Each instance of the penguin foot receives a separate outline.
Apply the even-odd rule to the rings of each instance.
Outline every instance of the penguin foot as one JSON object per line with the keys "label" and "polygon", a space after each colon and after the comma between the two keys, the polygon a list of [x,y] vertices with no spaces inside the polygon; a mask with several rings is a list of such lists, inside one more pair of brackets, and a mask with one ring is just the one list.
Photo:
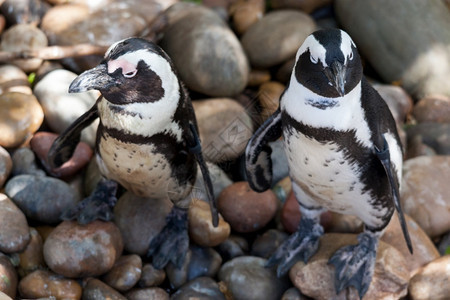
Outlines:
{"label": "penguin foot", "polygon": [[166,224],[159,234],[152,239],[147,255],[153,257],[153,266],[157,269],[161,269],[165,267],[171,261],[179,270],[183,265],[189,246],[189,240],[187,226],[187,220],[188,214],[186,209],[179,208],[174,206],[172,210],[166,218]]}
{"label": "penguin foot", "polygon": [[89,196],[80,202],[75,207],[65,210],[61,216],[61,220],[77,220],[79,224],[87,224],[96,220],[110,221],[113,217],[112,209],[117,201],[116,194],[118,185],[115,181],[102,179],[97,185],[93,193]]}
{"label": "penguin foot", "polygon": [[364,296],[370,285],[374,270],[376,258],[376,254],[378,243],[378,236],[371,232],[366,231],[358,235],[359,244],[344,247],[335,252],[335,253],[330,259],[328,263],[335,266],[335,285],[336,293],[339,294],[344,289],[353,285],[357,290],[361,299]]}
{"label": "penguin foot", "polygon": [[269,259],[266,264],[266,267],[271,267],[278,264],[277,271],[277,276],[280,277],[284,276],[297,261],[302,260],[306,263],[312,255],[316,254],[319,244],[319,239],[324,233],[323,227],[315,220],[308,218],[302,217],[297,231],[288,238],[275,252]]}

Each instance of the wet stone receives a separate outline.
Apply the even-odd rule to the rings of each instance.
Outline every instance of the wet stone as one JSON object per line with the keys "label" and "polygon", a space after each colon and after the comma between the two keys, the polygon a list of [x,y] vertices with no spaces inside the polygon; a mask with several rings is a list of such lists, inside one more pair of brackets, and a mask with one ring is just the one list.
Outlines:
{"label": "wet stone", "polygon": [[450,178],[450,156],[422,156],[405,161],[403,165],[403,172],[401,196],[400,198],[402,203],[403,211],[413,218],[431,238],[438,236],[450,230],[450,198],[445,195],[450,195],[450,187],[448,183],[448,178]]}
{"label": "wet stone", "polygon": [[285,290],[290,286],[287,277],[279,278],[277,277],[274,269],[265,268],[266,259],[250,256],[244,256],[235,258],[225,263],[221,268],[218,275],[219,280],[224,281],[226,284],[234,299],[238,300],[263,299],[271,300],[272,299],[280,299]]}
{"label": "wet stone", "polygon": [[239,94],[247,84],[249,69],[247,59],[241,45],[235,35],[228,26],[214,11],[205,7],[181,2],[170,7],[166,12],[169,25],[164,31],[164,36],[160,43],[162,47],[171,57],[182,80],[189,89],[214,97],[229,97]]}
{"label": "wet stone", "polygon": [[[52,131],[59,134],[75,121],[80,116],[93,106],[99,94],[96,90],[83,93],[69,94],[68,90],[70,83],[78,76],[74,73],[60,68],[49,73],[38,82],[34,88],[34,93],[41,103],[45,116],[46,122]],[[95,143],[95,139],[98,123],[95,122],[82,131],[81,139],[93,147]]]}
{"label": "wet stone", "polygon": [[63,211],[75,205],[80,200],[72,188],[66,183],[58,179],[44,176],[24,175],[18,175],[9,180],[5,188],[6,193],[24,213],[28,218],[48,224],[52,224],[58,222]]}
{"label": "wet stone", "polygon": [[285,291],[281,298],[281,300],[309,300],[310,298],[303,295],[301,293],[297,288],[293,287]]}
{"label": "wet stone", "polygon": [[188,213],[189,227],[188,225],[190,238],[198,245],[206,247],[214,247],[221,243],[226,239],[227,239],[230,233],[230,226],[219,214],[219,222],[217,227],[213,227],[210,207],[207,202],[197,199],[193,199],[191,202]]}
{"label": "wet stone", "polygon": [[34,299],[48,297],[54,297],[57,299],[72,299],[76,300],[81,298],[82,290],[81,286],[74,280],[65,278],[52,272],[44,270],[38,270],[31,273],[22,279],[19,284],[19,293],[21,297]]}
{"label": "wet stone", "polygon": [[252,245],[251,255],[260,257],[268,259],[288,237],[287,233],[274,229],[270,229],[265,232],[260,236],[256,238]]}
{"label": "wet stone", "polygon": [[110,271],[103,276],[103,281],[107,284],[120,292],[124,292],[130,290],[137,283],[141,276],[142,270],[142,262],[141,257],[135,254],[119,257]]}
{"label": "wet stone", "polygon": [[169,295],[166,291],[161,288],[157,287],[156,287],[151,288],[135,289],[126,294],[126,298],[129,300],[169,300]]}
{"label": "wet stone", "polygon": [[169,213],[172,207],[171,202],[167,199],[154,199],[138,197],[130,192],[127,192],[120,197],[114,208],[114,222],[119,228],[123,238],[125,250],[142,256],[146,255],[151,241],[162,229],[166,223],[166,217]]}
{"label": "wet stone", "polygon": [[18,282],[18,276],[13,264],[11,262],[9,258],[1,253],[0,254],[0,291],[12,298],[15,298]]}
{"label": "wet stone", "polygon": [[234,258],[239,256],[243,256],[247,253],[249,248],[248,243],[244,238],[236,235],[232,235],[226,240],[217,246],[217,250],[220,254],[224,261],[227,261]]}
{"label": "wet stone", "polygon": [[22,147],[24,148],[19,148],[13,152],[12,158],[13,164],[12,174],[15,176],[20,175],[27,175],[46,176],[45,171],[39,168],[37,164],[35,155],[33,151],[29,148]]}
{"label": "wet stone", "polygon": [[25,249],[30,240],[30,236],[28,224],[25,216],[19,208],[4,194],[0,194],[0,252],[9,253],[19,252]]}
{"label": "wet stone", "polygon": [[21,277],[24,277],[30,273],[38,269],[45,269],[45,264],[43,256],[43,242],[42,238],[38,232],[35,228],[30,228],[30,240],[28,244],[25,249],[19,253],[19,259],[18,272]]}
{"label": "wet stone", "polygon": [[13,163],[10,154],[4,148],[0,146],[0,188],[3,187],[3,186],[11,172],[13,165]]}
{"label": "wet stone", "polygon": [[95,300],[99,299],[118,300],[127,300],[127,298],[122,295],[117,291],[110,287],[106,284],[99,280],[94,278],[89,278],[86,285],[83,289],[82,298],[84,300]]}
{"label": "wet stone", "polygon": [[[278,11],[273,11],[265,15],[261,20],[250,27],[241,38],[241,42],[252,66],[258,68],[268,68],[280,64],[294,56],[300,46],[308,35],[312,33],[316,28],[314,20],[309,16],[303,12],[292,10],[282,10]],[[267,34],[269,32],[272,34]]]}
{"label": "wet stone", "polygon": [[155,269],[153,265],[148,263],[148,264],[143,265],[141,278],[139,280],[139,286],[142,287],[153,287],[158,286],[163,283],[166,277],[166,274],[164,270]]}
{"label": "wet stone", "polygon": [[252,232],[262,228],[274,217],[277,209],[278,201],[274,193],[270,189],[262,193],[257,193],[251,189],[247,182],[237,182],[223,190],[217,201],[218,208],[220,212],[233,229],[239,232]]}
{"label": "wet stone", "polygon": [[17,147],[28,141],[32,136],[33,133],[37,131],[43,121],[44,116],[43,111],[35,96],[16,92],[10,92],[0,95],[0,107],[3,107],[0,111],[0,146],[7,148],[12,148]]}
{"label": "wet stone", "polygon": [[224,295],[221,291],[217,282],[215,282],[212,278],[208,277],[199,277],[190,281],[181,287],[171,296],[171,300],[187,300],[191,299],[214,300],[224,300],[226,299]]}
{"label": "wet stone", "polygon": [[58,136],[58,135],[48,132],[41,132],[36,133],[33,137],[30,142],[31,149],[35,152],[40,161],[53,176],[58,177],[66,178],[71,176],[75,174],[83,168],[89,162],[93,155],[93,151],[87,143],[81,142],[76,147],[72,157],[60,167],[55,169],[50,169],[50,168],[47,162],[47,158],[48,152],[54,141]]}
{"label": "wet stone", "polygon": [[57,273],[69,278],[96,276],[104,274],[110,270],[122,252],[123,248],[122,238],[119,229],[111,222],[95,221],[86,225],[80,225],[74,221],[64,221],[51,232],[44,244],[44,259],[50,269]]}
{"label": "wet stone", "polygon": [[446,255],[431,262],[423,267],[411,278],[409,286],[409,294],[412,300],[439,299],[447,299],[450,294],[450,286],[449,282],[450,274],[450,255]]}

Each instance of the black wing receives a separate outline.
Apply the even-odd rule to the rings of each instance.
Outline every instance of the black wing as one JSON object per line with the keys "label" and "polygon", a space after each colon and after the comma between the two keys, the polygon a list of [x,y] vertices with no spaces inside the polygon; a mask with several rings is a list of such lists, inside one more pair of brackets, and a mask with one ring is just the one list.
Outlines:
{"label": "black wing", "polygon": [[209,171],[207,167],[202,154],[202,150],[199,137],[196,129],[195,124],[189,123],[190,133],[188,136],[188,140],[189,152],[193,154],[195,157],[202,173],[208,199],[209,200],[212,217],[212,223],[214,227],[218,227],[218,214],[214,196],[213,187],[209,173]]}
{"label": "black wing", "polygon": [[259,192],[263,192],[271,187],[273,174],[272,173],[272,162],[270,157],[272,150],[268,144],[268,143],[277,140],[282,134],[281,110],[279,109],[263,123],[252,136],[247,145],[245,154],[246,160],[246,173],[249,184],[252,189]]}
{"label": "black wing", "polygon": [[76,147],[80,140],[82,130],[91,124],[98,116],[97,104],[92,107],[75,121],[62,133],[58,137],[53,143],[50,149],[47,157],[47,161],[51,169],[54,169],[59,167],[71,158],[74,152]]}

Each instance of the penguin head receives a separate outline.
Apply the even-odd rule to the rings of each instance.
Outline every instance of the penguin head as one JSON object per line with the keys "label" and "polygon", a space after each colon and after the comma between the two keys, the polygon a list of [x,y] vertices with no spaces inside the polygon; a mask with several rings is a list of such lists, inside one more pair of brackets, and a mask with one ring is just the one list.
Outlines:
{"label": "penguin head", "polygon": [[325,29],[314,32],[307,37],[299,49],[296,55],[296,64],[294,68],[292,76],[295,76],[296,80],[305,87],[321,97],[332,98],[342,97],[352,91],[354,87],[358,85],[362,78],[362,67],[360,57],[353,41],[347,33],[339,29]]}
{"label": "penguin head", "polygon": [[180,84],[170,59],[166,53],[159,47],[152,42],[139,38],[129,38],[112,44],[107,51],[102,62],[97,66],[80,74],[71,84],[69,88],[69,93],[91,90],[99,90],[106,100],[114,104],[121,105],[142,102],[154,102],[163,100],[169,98],[167,94],[175,91],[179,97]]}

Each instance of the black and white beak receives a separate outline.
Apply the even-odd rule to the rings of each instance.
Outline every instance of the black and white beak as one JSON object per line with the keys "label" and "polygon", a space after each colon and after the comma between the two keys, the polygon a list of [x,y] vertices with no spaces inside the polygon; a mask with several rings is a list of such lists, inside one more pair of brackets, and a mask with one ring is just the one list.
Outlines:
{"label": "black and white beak", "polygon": [[331,65],[331,66],[324,69],[324,72],[330,84],[334,87],[341,97],[345,95],[346,71],[347,68],[346,65],[336,60]]}
{"label": "black and white beak", "polygon": [[90,90],[97,90],[101,91],[109,88],[115,84],[114,79],[108,74],[107,69],[107,65],[103,63],[95,67],[84,72],[74,79],[74,81],[70,84],[69,89],[69,93],[75,93],[84,92]]}

